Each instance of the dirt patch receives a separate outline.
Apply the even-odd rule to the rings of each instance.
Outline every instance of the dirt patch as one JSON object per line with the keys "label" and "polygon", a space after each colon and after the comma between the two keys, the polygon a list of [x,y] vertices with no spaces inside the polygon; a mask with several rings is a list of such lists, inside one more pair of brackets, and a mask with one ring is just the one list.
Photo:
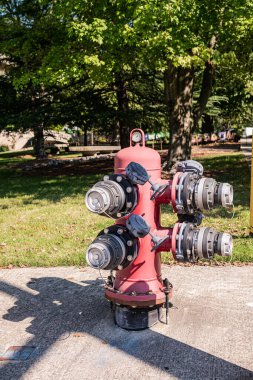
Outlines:
{"label": "dirt patch", "polygon": [[192,149],[192,153],[193,157],[197,157],[211,155],[223,155],[229,153],[227,152],[231,153],[240,151],[240,144],[238,143],[227,143],[221,144],[212,144],[197,146],[193,146]]}
{"label": "dirt patch", "polygon": [[19,157],[22,159],[31,159],[35,157],[33,155],[27,154],[29,155],[23,155]]}

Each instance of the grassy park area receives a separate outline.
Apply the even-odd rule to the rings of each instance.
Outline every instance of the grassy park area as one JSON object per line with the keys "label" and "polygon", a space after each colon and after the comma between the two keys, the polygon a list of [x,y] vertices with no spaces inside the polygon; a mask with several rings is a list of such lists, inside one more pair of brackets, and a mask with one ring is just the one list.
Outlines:
{"label": "grassy park area", "polygon": [[[231,220],[232,212],[217,209],[207,214],[203,223],[233,233],[235,246],[232,261],[253,261],[253,244],[248,232],[249,218],[249,193],[250,173],[243,156],[223,144],[238,144],[239,137],[252,134],[253,93],[252,66],[253,3],[248,0],[243,2],[197,1],[113,1],[109,2],[77,1],[7,1],[0,6],[0,15],[2,32],[0,62],[0,194],[1,222],[0,239],[0,265],[53,265],[84,264],[84,251],[99,230],[113,221],[88,213],[84,205],[84,193],[100,176],[113,170],[112,160],[105,164],[98,161],[88,171],[85,162],[74,169],[57,161],[55,167],[27,171],[23,166],[34,158],[29,151],[16,153],[18,149],[34,149],[35,159],[44,160],[48,155],[59,153],[56,160],[63,160],[67,157],[59,155],[70,147],[118,145],[124,148],[129,145],[129,134],[133,129],[142,128],[146,136],[147,144],[161,150],[170,145],[167,170],[175,159],[185,160],[190,154],[192,145],[202,146],[203,152],[196,157],[204,164],[208,175],[213,175],[217,180],[231,182],[235,189],[235,215]],[[174,223],[176,218],[163,207],[163,224],[168,225]],[[214,152],[212,143],[228,152]],[[163,255],[165,261],[171,260],[169,255]],[[67,158],[75,158],[77,154],[70,154]]]}
{"label": "grassy park area", "polygon": [[[85,265],[84,254],[87,247],[99,231],[114,221],[89,213],[84,204],[84,195],[90,186],[106,173],[113,170],[113,161],[108,161],[105,165],[96,164],[96,168],[83,165],[76,171],[70,170],[66,172],[57,171],[48,173],[39,171],[25,172],[24,165],[30,161],[33,157],[15,156],[6,153],[0,153],[0,160],[0,266],[47,266],[70,265]],[[234,217],[232,218],[232,211],[217,209],[207,212],[203,224],[211,226],[221,231],[226,231],[232,233],[234,240],[234,253],[231,262],[253,262],[253,242],[248,233],[249,209],[250,171],[242,153],[229,153],[216,156],[210,155],[196,159],[204,165],[205,173],[223,182],[229,182],[234,186],[235,200]],[[176,215],[167,212],[167,208],[164,208],[162,218],[162,226],[171,225],[176,221]],[[172,261],[170,254],[163,254],[164,262],[168,263]]]}

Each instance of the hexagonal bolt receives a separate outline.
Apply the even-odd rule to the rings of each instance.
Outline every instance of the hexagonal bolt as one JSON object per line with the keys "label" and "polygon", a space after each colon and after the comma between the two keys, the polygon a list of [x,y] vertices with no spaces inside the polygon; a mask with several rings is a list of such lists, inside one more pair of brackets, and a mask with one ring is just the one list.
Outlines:
{"label": "hexagonal bolt", "polygon": [[131,187],[127,187],[126,190],[127,193],[131,193],[132,192],[132,188]]}
{"label": "hexagonal bolt", "polygon": [[117,182],[121,182],[122,181],[122,177],[121,176],[117,176],[116,178]]}

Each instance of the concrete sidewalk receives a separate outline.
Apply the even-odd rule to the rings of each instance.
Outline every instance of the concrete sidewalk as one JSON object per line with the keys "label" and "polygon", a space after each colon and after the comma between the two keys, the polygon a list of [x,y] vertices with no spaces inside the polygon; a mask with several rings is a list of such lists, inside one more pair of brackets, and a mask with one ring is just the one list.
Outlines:
{"label": "concrete sidewalk", "polygon": [[55,379],[106,379],[132,380],[143,379],[172,379],[193,380],[223,379],[231,380],[253,379],[253,266],[236,267],[232,266],[220,267],[187,267],[175,266],[163,268],[163,275],[168,277],[174,286],[173,308],[171,308],[169,325],[157,324],[150,330],[135,332],[124,331],[114,325],[109,304],[103,297],[103,286],[97,272],[91,269],[63,268],[12,269],[0,271],[0,311],[1,315],[0,330],[0,356],[5,356],[9,346],[27,346],[25,351],[19,350],[20,360],[9,360],[0,362],[0,380],[17,379]]}

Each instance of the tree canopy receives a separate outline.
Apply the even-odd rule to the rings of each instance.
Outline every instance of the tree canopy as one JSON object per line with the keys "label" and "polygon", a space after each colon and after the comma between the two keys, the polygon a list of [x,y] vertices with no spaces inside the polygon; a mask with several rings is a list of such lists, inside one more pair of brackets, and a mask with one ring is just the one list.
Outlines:
{"label": "tree canopy", "polygon": [[[2,94],[9,88],[9,104],[2,95],[1,108],[5,112],[12,100],[21,106],[12,108],[0,122],[2,126],[13,123],[20,127],[18,114],[26,109],[35,128],[39,125],[53,125],[56,119],[66,123],[81,125],[84,130],[95,128],[102,130],[113,130],[115,135],[119,134],[122,146],[127,146],[129,131],[138,125],[148,131],[158,131],[166,128],[170,133],[170,146],[168,160],[168,168],[178,159],[190,158],[191,152],[191,135],[198,126],[204,112],[221,105],[219,114],[224,120],[244,122],[245,109],[250,110],[252,102],[253,40],[253,3],[249,0],[173,0],[169,2],[162,0],[101,0],[97,1],[75,0],[3,0],[0,9],[0,60],[7,63],[6,74],[2,81]],[[221,100],[214,104],[211,96]],[[26,122],[26,126],[31,128],[31,123]],[[13,110],[18,118],[13,118]],[[42,117],[32,117],[36,114]]]}

